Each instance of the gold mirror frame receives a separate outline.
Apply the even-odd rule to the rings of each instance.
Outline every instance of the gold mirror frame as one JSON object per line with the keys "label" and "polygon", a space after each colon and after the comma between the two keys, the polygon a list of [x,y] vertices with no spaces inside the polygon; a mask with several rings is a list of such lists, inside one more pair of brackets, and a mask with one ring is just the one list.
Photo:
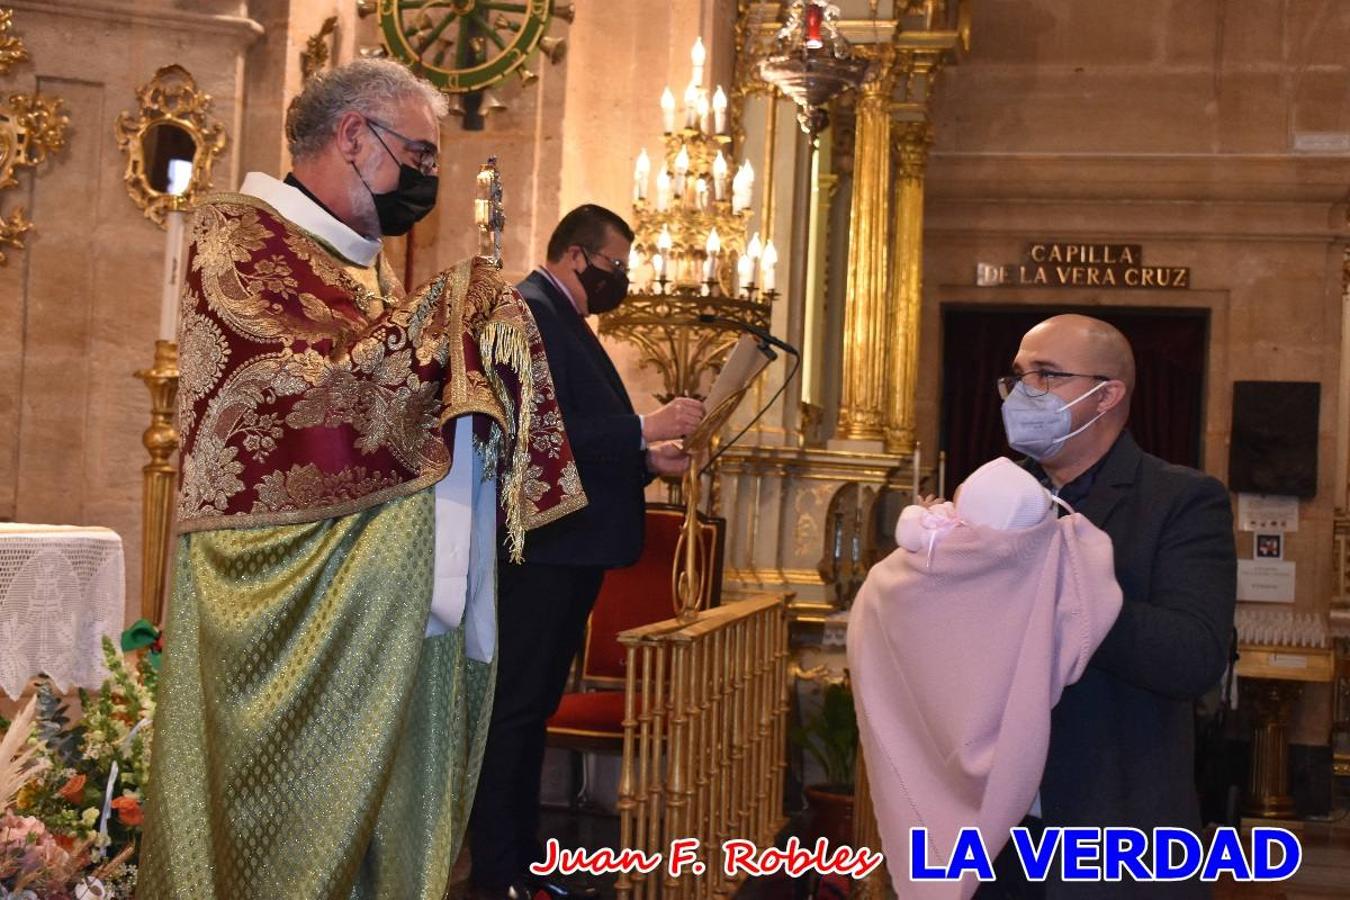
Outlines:
{"label": "gold mirror frame", "polygon": [[[175,63],[161,68],[136,92],[140,107],[138,114],[123,112],[118,117],[115,130],[118,147],[128,157],[124,180],[131,199],[149,219],[161,227],[165,227],[165,215],[169,210],[188,207],[212,187],[212,170],[217,157],[226,149],[227,139],[223,124],[208,113],[212,97],[198,90],[192,75]],[[195,145],[191,179],[182,194],[174,195],[157,190],[150,184],[144,149],[144,138],[153,127],[171,125],[186,131]]]}

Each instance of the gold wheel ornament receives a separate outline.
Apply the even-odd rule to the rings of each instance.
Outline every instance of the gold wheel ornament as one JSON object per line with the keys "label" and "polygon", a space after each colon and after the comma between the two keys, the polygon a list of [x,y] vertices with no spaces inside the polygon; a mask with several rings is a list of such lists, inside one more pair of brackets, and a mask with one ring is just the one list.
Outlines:
{"label": "gold wheel ornament", "polygon": [[464,115],[466,130],[481,130],[484,113],[505,107],[486,91],[516,73],[526,85],[539,77],[525,66],[531,56],[541,49],[553,64],[560,63],[565,55],[565,42],[546,36],[553,18],[574,21],[574,7],[547,0],[379,0],[376,7],[366,1],[357,7],[364,14],[377,13],[385,52],[449,94],[463,95],[453,110]]}

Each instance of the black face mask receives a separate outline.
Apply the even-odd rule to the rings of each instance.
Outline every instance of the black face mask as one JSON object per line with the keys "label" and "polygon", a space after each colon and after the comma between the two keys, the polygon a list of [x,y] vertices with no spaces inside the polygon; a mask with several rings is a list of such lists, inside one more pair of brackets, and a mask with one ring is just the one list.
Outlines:
{"label": "black face mask", "polygon": [[606,313],[618,307],[628,294],[629,280],[625,272],[617,271],[607,271],[591,263],[589,253],[582,248],[587,261],[587,267],[578,273],[578,279],[586,293],[588,313],[598,315]]}
{"label": "black face mask", "polygon": [[384,148],[399,166],[399,184],[393,191],[377,194],[371,191],[354,162],[351,163],[372,197],[382,235],[399,236],[406,234],[416,222],[425,217],[434,207],[438,192],[438,176],[424,174],[419,169],[401,162],[390,150],[373,126],[367,121],[368,126]]}

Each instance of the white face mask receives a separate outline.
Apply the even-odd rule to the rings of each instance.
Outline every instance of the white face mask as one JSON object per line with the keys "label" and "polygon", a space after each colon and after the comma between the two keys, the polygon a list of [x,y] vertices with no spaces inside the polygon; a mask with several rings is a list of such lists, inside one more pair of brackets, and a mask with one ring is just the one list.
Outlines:
{"label": "white face mask", "polygon": [[1011,448],[1037,461],[1052,457],[1060,451],[1067,440],[1081,433],[1097,421],[1105,412],[1099,414],[1077,429],[1071,431],[1071,407],[1099,390],[1110,382],[1102,381],[1066,405],[1055,393],[1047,393],[1037,397],[1029,395],[1024,382],[1019,382],[1003,402],[1002,413],[1007,439]]}

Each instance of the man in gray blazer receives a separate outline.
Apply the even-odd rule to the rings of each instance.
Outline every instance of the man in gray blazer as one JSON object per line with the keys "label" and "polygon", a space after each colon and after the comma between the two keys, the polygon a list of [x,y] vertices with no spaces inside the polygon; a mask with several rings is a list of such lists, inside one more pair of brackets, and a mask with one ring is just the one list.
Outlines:
{"label": "man in gray blazer", "polygon": [[[1228,660],[1235,611],[1236,565],[1231,505],[1227,488],[1215,478],[1143,453],[1126,429],[1135,376],[1133,353],[1123,334],[1107,323],[1084,316],[1063,315],[1038,323],[1022,340],[1010,375],[1000,380],[1005,428],[1011,448],[1029,456],[1025,466],[1058,496],[1111,536],[1124,605],[1119,617],[1079,682],[1067,688],[1053,711],[1049,756],[1031,825],[1098,827],[1131,826],[1150,836],[1155,826],[1201,828],[1194,774],[1194,701],[1218,684]],[[1017,864],[999,866],[998,880],[982,886],[980,897],[1109,898],[1208,898],[1209,886],[1197,880],[1167,884],[1126,882],[1059,882],[1057,859],[1045,884],[1027,884]]]}

